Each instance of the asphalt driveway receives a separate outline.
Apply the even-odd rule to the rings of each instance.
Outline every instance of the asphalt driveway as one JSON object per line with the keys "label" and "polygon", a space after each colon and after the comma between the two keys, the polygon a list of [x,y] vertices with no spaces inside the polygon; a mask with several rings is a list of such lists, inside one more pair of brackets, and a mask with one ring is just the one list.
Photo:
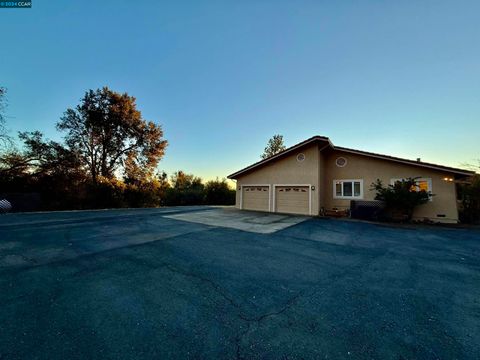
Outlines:
{"label": "asphalt driveway", "polygon": [[209,359],[214,358],[311,359],[480,359],[480,231],[440,228],[398,228],[367,223],[238,212],[227,208],[188,207],[175,208],[31,214],[12,214],[0,216],[0,359]]}

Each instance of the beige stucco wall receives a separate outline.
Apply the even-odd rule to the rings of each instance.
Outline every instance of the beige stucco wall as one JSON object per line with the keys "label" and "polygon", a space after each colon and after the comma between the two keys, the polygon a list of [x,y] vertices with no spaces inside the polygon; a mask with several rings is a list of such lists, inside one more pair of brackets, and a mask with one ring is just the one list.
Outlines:
{"label": "beige stucco wall", "polygon": [[[418,207],[414,214],[414,218],[419,219],[428,218],[435,221],[446,222],[458,222],[458,216],[455,183],[442,180],[446,177],[454,179],[454,174],[447,172],[361,155],[329,149],[322,150],[315,144],[294,152],[289,156],[272,162],[251,172],[241,176],[237,180],[236,206],[240,208],[240,185],[251,185],[266,184],[271,185],[270,192],[270,207],[273,211],[273,184],[309,184],[315,186],[315,190],[311,192],[312,200],[312,215],[318,215],[321,208],[331,209],[335,208],[345,209],[350,207],[350,200],[333,198],[333,180],[363,179],[363,200],[374,200],[375,192],[370,190],[370,185],[379,178],[386,185],[390,184],[391,179],[414,177],[430,178],[432,182],[432,191],[434,195],[432,201]],[[346,157],[347,165],[342,168],[336,166],[335,161],[338,156]],[[303,162],[298,162],[296,158],[301,151],[306,157]],[[441,218],[437,215],[446,215]]]}
{"label": "beige stucco wall", "polygon": [[318,194],[320,197],[319,204],[320,202],[320,208],[325,208],[326,206],[326,200],[325,200],[327,192],[326,191],[325,183],[324,179],[326,175],[326,160],[325,151],[320,151],[319,156],[319,178],[320,180],[318,190]]}
{"label": "beige stucco wall", "polygon": [[[318,215],[319,211],[319,197],[318,193],[319,183],[319,152],[318,145],[316,144],[303,148],[293,153],[289,156],[272,162],[258,169],[237,178],[236,207],[240,207],[240,186],[252,184],[271,184],[271,202],[273,202],[273,184],[309,184],[315,186],[315,190],[311,192],[312,210],[312,215]],[[305,160],[299,163],[296,158],[299,153],[305,154]],[[273,204],[271,204],[271,209],[273,209]]]}
{"label": "beige stucco wall", "polygon": [[[328,209],[335,208],[349,208],[350,200],[333,199],[333,181],[345,179],[363,179],[363,191],[365,200],[373,200],[375,196],[375,191],[370,191],[370,185],[379,178],[385,185],[390,184],[390,179],[400,178],[415,177],[432,178],[432,193],[435,194],[432,201],[418,207],[414,214],[414,218],[422,219],[426,217],[436,221],[447,222],[457,222],[458,216],[455,183],[444,181],[445,177],[452,178],[455,176],[451,173],[384,160],[345,152],[331,151],[325,155],[325,177],[322,177],[323,186],[326,192],[324,199],[323,206]],[[335,161],[339,155],[347,159],[347,165],[342,168],[336,166]],[[445,218],[437,217],[437,214],[444,214]]]}

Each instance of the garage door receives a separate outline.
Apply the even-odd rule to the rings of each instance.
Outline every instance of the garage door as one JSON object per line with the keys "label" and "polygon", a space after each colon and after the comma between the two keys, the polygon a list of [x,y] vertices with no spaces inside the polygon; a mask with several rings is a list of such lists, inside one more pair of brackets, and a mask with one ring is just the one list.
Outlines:
{"label": "garage door", "polygon": [[310,213],[309,208],[310,205],[309,200],[309,186],[275,186],[275,212],[286,213],[304,214],[308,215]]}
{"label": "garage door", "polygon": [[242,201],[242,209],[264,211],[269,211],[269,186],[243,186]]}

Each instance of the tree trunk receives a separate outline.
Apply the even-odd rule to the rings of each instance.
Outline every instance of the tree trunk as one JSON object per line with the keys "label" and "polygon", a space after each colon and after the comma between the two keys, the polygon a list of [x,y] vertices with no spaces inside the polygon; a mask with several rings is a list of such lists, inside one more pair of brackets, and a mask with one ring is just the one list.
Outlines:
{"label": "tree trunk", "polygon": [[96,170],[93,166],[91,169],[92,180],[93,184],[95,184],[96,186],[98,179]]}

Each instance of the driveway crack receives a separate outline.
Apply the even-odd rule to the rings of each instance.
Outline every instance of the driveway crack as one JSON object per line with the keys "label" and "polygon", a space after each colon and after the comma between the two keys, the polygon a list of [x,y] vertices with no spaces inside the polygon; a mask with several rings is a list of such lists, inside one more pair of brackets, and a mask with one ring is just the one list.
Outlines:
{"label": "driveway crack", "polygon": [[162,263],[161,266],[167,269],[172,272],[197,279],[203,282],[207,283],[230,304],[234,307],[241,311],[240,305],[235,302],[232,297],[230,297],[224,289],[219,285],[210,279],[192,272],[183,270],[176,267],[168,263]]}
{"label": "driveway crack", "polygon": [[288,300],[283,307],[278,310],[265,313],[255,317],[248,317],[244,312],[240,304],[236,303],[232,297],[218,284],[210,279],[190,271],[180,269],[168,263],[162,263],[160,266],[165,268],[174,273],[194,278],[208,284],[218,294],[223,298],[238,311],[237,316],[238,318],[246,323],[246,330],[239,332],[235,338],[235,353],[236,359],[242,359],[241,350],[241,343],[245,335],[249,334],[252,323],[259,323],[269,318],[283,314],[295,305],[301,297],[305,294],[305,290],[300,291]]}

